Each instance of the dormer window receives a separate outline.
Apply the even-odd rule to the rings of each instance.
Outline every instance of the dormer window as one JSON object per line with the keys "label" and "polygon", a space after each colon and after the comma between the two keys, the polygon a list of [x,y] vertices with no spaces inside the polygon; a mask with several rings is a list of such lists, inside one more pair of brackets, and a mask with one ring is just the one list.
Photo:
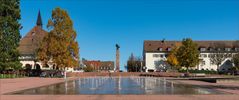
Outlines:
{"label": "dormer window", "polygon": [[209,51],[213,51],[214,50],[211,46],[209,49]]}
{"label": "dormer window", "polygon": [[235,51],[239,51],[239,50],[238,46],[236,49],[235,47]]}
{"label": "dormer window", "polygon": [[200,48],[200,51],[206,51],[206,48]]}
{"label": "dormer window", "polygon": [[225,48],[225,51],[231,51],[231,48]]}
{"label": "dormer window", "polygon": [[168,51],[171,51],[171,48],[167,48]]}
{"label": "dormer window", "polygon": [[35,34],[35,32],[32,32],[32,36],[36,35]]}
{"label": "dormer window", "polygon": [[164,50],[160,47],[156,50],[160,51]]}

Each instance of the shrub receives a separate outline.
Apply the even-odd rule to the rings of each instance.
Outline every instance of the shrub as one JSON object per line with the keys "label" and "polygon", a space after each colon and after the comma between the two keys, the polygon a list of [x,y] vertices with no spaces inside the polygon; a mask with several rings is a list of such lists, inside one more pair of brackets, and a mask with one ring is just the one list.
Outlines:
{"label": "shrub", "polygon": [[93,67],[89,66],[83,68],[84,72],[93,72]]}
{"label": "shrub", "polygon": [[[199,73],[212,74],[217,74],[217,71],[211,70],[203,70],[205,69],[200,70],[194,69],[196,70],[189,70],[190,73]],[[184,73],[188,71],[184,70],[179,70],[179,72],[180,72]]]}

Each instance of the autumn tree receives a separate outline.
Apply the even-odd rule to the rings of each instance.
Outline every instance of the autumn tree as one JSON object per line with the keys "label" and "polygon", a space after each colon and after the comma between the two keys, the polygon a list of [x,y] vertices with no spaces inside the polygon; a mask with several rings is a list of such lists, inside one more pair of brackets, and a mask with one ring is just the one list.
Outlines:
{"label": "autumn tree", "polygon": [[179,48],[177,53],[177,57],[180,65],[187,68],[187,72],[188,72],[188,68],[191,67],[196,67],[194,66],[198,65],[199,61],[199,52],[197,48],[197,44],[192,41],[192,39],[188,38],[184,39],[183,38],[182,44]]}
{"label": "autumn tree", "polygon": [[79,65],[78,61],[79,57],[79,49],[78,44],[76,40],[76,32],[73,28],[73,23],[70,17],[66,11],[59,8],[55,8],[52,12],[52,16],[51,17],[48,21],[48,23],[47,27],[50,31],[47,36],[45,36],[38,51],[38,59],[43,62],[46,63],[51,62],[57,65],[57,67],[61,69],[65,69],[67,67],[75,67]]}
{"label": "autumn tree", "polygon": [[18,45],[19,46],[20,37],[21,38],[19,29],[20,31],[21,26],[19,22],[20,18],[21,20],[20,11],[20,1],[18,0],[0,0],[0,70],[11,69],[17,69],[21,68],[21,64],[18,58],[19,58],[19,53],[17,49]]}
{"label": "autumn tree", "polygon": [[174,47],[169,53],[167,58],[167,62],[174,68],[178,69],[179,68],[178,65],[179,64],[177,56],[178,47]]}

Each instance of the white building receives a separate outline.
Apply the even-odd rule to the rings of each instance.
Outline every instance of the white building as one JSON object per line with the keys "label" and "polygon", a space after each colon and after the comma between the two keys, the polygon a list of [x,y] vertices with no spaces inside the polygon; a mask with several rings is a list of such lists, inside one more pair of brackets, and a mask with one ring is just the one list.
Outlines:
{"label": "white building", "polygon": [[[231,62],[231,60],[232,56],[239,52],[239,42],[237,41],[193,41],[196,42],[198,45],[198,49],[200,53],[199,58],[200,58],[200,62],[199,65],[195,66],[194,69],[203,70],[201,69],[208,70],[217,70],[217,65],[213,64],[210,59],[210,56],[219,52],[219,51],[226,54],[226,59],[223,61],[222,62],[219,67],[219,70],[229,70],[227,69],[233,66]],[[171,66],[166,62],[168,54],[174,46],[179,46],[181,45],[181,41],[152,41],[148,40],[144,42],[143,56],[144,60],[146,69],[145,70],[146,72],[163,71],[169,68]]]}

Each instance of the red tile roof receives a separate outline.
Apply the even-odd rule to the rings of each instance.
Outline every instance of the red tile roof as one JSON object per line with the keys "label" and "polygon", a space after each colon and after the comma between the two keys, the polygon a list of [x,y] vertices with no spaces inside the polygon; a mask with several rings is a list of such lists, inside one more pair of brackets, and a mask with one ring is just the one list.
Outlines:
{"label": "red tile roof", "polygon": [[[175,46],[179,46],[181,45],[181,41],[159,41],[147,40],[145,41],[144,42],[144,52],[158,52],[161,47],[162,49],[162,51],[167,51],[168,48],[173,48]],[[196,42],[198,45],[198,47],[208,48],[213,47],[211,48],[215,48],[215,47],[216,46],[217,49],[217,47],[221,47],[222,46],[224,48],[236,48],[234,47],[238,48],[239,46],[239,42],[238,40],[236,41],[193,41]],[[218,44],[218,45],[214,45],[217,44]]]}
{"label": "red tile roof", "polygon": [[40,43],[44,37],[44,36],[48,35],[46,34],[48,33],[39,26],[35,26],[35,27],[31,29],[31,31],[26,34],[20,41],[20,45],[19,45],[18,49],[21,55],[26,55],[24,54],[30,55],[28,54],[32,55],[32,54],[34,55],[36,50],[39,48]]}

